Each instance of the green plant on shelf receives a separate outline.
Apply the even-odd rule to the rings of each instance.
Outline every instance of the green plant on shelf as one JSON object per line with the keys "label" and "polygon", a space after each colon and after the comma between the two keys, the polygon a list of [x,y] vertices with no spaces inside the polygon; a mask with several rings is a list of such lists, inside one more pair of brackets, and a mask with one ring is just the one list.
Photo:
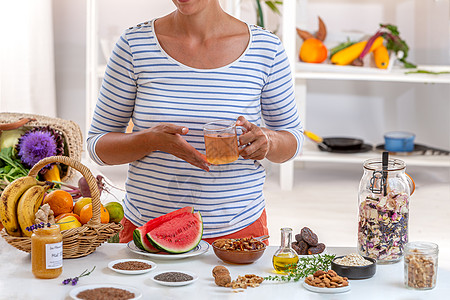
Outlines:
{"label": "green plant on shelf", "polygon": [[279,8],[278,10],[278,6],[283,4],[283,1],[267,1],[255,0],[256,7],[257,23],[258,26],[265,27],[265,23],[263,11],[262,7],[261,2],[265,3],[273,12],[279,15],[281,14]]}

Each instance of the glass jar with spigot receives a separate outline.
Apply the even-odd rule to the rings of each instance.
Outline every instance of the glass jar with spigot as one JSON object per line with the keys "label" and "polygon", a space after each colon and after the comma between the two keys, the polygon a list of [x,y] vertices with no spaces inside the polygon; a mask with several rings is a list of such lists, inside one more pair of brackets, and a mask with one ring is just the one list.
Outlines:
{"label": "glass jar with spigot", "polygon": [[388,159],[388,152],[385,152],[382,159],[369,159],[364,162],[364,173],[359,186],[358,250],[360,255],[370,257],[376,259],[378,263],[394,263],[399,261],[403,255],[404,246],[408,241],[408,231],[409,209],[410,196],[414,190],[414,181],[405,173],[406,165],[401,159]]}

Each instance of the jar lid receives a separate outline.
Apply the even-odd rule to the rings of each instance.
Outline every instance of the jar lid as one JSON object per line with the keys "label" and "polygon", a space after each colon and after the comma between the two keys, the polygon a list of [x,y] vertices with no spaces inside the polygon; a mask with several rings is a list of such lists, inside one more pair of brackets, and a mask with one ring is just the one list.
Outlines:
{"label": "jar lid", "polygon": [[409,242],[404,246],[405,253],[407,253],[413,250],[422,254],[427,254],[438,253],[439,249],[437,244],[432,242],[418,241],[414,241],[416,242]]}
{"label": "jar lid", "polygon": [[[373,171],[380,171],[384,168],[381,167],[383,166],[382,161],[379,157],[374,159],[369,159],[364,162],[364,168]],[[389,159],[388,162],[387,170],[385,171],[399,171],[403,170],[407,167],[406,166],[405,162],[399,159]]]}

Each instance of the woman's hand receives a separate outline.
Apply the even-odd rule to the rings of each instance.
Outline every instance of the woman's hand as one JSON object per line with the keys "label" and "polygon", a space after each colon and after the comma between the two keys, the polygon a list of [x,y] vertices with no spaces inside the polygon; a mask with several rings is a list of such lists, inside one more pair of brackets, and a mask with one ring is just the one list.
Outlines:
{"label": "woman's hand", "polygon": [[245,159],[261,160],[265,158],[276,163],[282,163],[292,158],[296,151],[297,147],[297,141],[293,134],[285,130],[276,131],[259,127],[251,123],[242,116],[240,116],[236,122],[236,126],[242,126],[244,131],[239,137],[240,149],[240,155]]}
{"label": "woman's hand", "polygon": [[152,138],[154,150],[159,150],[173,155],[184,160],[189,163],[206,171],[209,171],[209,164],[206,159],[206,156],[202,154],[187,142],[181,135],[186,135],[189,130],[187,127],[174,125],[169,123],[161,123],[147,130],[151,136],[155,136]]}
{"label": "woman's hand", "polygon": [[268,135],[264,132],[265,128],[261,128],[251,123],[242,116],[240,116],[236,122],[236,126],[241,126],[244,128],[243,132],[239,137],[240,151],[240,155],[245,159],[263,160],[266,157],[270,150],[271,142]]}
{"label": "woman's hand", "polygon": [[128,163],[138,160],[144,157],[154,151],[162,151],[173,155],[184,160],[189,163],[206,171],[209,171],[209,164],[206,159],[206,157],[189,144],[182,136],[187,134],[189,130],[187,127],[166,123],[160,123],[160,124],[142,131],[130,133],[111,132],[101,137],[97,143],[96,148],[96,152],[99,157],[104,163],[112,165]]}

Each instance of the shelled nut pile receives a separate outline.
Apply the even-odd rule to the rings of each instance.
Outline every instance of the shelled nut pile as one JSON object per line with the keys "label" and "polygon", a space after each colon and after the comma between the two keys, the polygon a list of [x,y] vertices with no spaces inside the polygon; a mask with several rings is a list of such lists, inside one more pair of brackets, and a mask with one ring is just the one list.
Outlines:
{"label": "shelled nut pile", "polygon": [[406,272],[407,270],[406,279],[406,283],[409,287],[422,289],[425,288],[432,288],[436,282],[435,263],[433,258],[421,254],[416,250],[412,250],[413,253],[406,256],[405,259],[405,264],[407,265]]}
{"label": "shelled nut pile", "polygon": [[261,249],[264,247],[264,243],[253,238],[247,237],[246,238],[236,239],[220,239],[216,240],[213,244],[218,248],[222,250],[246,251],[257,250]]}
{"label": "shelled nut pile", "polygon": [[305,278],[305,283],[309,284],[309,285],[317,287],[330,288],[338,288],[346,286],[348,286],[348,278],[339,276],[334,270],[330,270],[326,272],[321,270],[319,270],[314,273],[315,274],[309,275]]}

